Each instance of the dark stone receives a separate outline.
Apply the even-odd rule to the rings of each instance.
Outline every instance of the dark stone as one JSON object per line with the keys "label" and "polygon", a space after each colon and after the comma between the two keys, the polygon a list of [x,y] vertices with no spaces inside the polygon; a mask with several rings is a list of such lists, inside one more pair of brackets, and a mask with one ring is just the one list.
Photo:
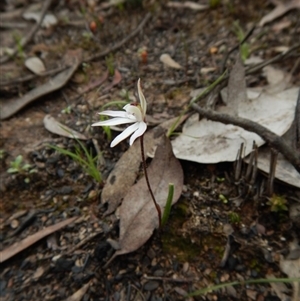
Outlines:
{"label": "dark stone", "polygon": [[148,291],[152,291],[158,288],[159,284],[159,282],[157,281],[150,281],[146,282],[144,286],[144,290]]}
{"label": "dark stone", "polygon": [[74,265],[74,261],[72,260],[65,259],[64,257],[60,257],[55,263],[55,271],[60,272],[64,272],[71,271],[71,270]]}
{"label": "dark stone", "polygon": [[106,257],[108,252],[111,248],[111,247],[109,243],[105,241],[101,241],[103,242],[98,243],[94,250],[94,256],[97,260],[101,261],[102,260]]}

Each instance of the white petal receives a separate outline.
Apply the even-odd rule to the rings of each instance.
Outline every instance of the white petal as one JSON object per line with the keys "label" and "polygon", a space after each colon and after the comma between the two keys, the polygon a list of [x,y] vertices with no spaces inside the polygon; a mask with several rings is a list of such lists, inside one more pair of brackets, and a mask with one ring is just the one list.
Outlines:
{"label": "white petal", "polygon": [[113,147],[115,146],[123,140],[125,139],[138,129],[139,125],[139,123],[134,123],[136,124],[131,125],[127,128],[119,135],[112,141],[110,146]]}
{"label": "white petal", "polygon": [[138,86],[138,94],[142,110],[143,113],[143,117],[147,116],[146,115],[147,107],[147,103],[142,91],[140,83],[140,79],[138,79],[137,88]]}
{"label": "white petal", "polygon": [[145,132],[147,128],[147,126],[145,122],[139,122],[139,126],[138,128],[131,137],[130,140],[130,145],[132,145],[136,139],[137,138],[143,135]]}
{"label": "white petal", "polygon": [[129,118],[123,118],[119,117],[121,118],[115,118],[103,121],[97,122],[91,125],[94,126],[111,126],[123,124],[136,122],[137,121]]}
{"label": "white petal", "polygon": [[113,117],[127,117],[127,113],[123,111],[117,111],[109,110],[105,110],[107,111],[103,111],[97,114],[102,115]]}
{"label": "white petal", "polygon": [[124,108],[126,107],[126,112],[129,114],[133,115],[136,119],[138,121],[143,121],[143,118],[142,113],[139,107],[132,105],[131,105],[127,107],[125,106]]}

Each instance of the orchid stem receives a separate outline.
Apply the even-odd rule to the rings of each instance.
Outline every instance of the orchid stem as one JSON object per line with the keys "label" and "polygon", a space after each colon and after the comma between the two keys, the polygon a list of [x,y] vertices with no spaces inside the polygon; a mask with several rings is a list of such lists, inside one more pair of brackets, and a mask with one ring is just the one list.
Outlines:
{"label": "orchid stem", "polygon": [[161,209],[159,205],[158,205],[156,201],[152,190],[150,184],[148,176],[146,163],[144,151],[144,138],[143,140],[144,135],[143,134],[140,138],[141,148],[141,152],[143,165],[144,173],[146,181],[148,188],[149,191],[154,204],[157,211],[159,223],[159,229],[161,229],[162,225],[161,227],[162,216]]}

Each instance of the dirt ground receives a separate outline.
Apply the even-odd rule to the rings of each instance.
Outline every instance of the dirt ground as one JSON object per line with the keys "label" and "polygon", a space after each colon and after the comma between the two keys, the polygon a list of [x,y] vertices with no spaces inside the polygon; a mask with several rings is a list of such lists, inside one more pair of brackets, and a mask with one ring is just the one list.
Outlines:
{"label": "dirt ground", "polygon": [[[237,197],[244,188],[243,183],[234,181],[235,164],[231,163],[201,164],[181,160],[184,176],[184,184],[180,199],[172,208],[169,221],[162,231],[155,230],[150,239],[135,252],[116,257],[108,266],[106,264],[115,251],[119,233],[118,209],[109,215],[105,214],[108,205],[101,202],[101,192],[111,171],[128,148],[128,142],[124,141],[114,148],[109,147],[110,142],[102,128],[90,126],[99,119],[98,111],[103,110],[103,105],[113,101],[133,101],[137,79],[141,77],[143,90],[148,103],[147,119],[150,130],[162,122],[178,116],[187,107],[191,91],[210,85],[222,74],[225,56],[240,43],[236,27],[245,35],[251,30],[247,42],[249,54],[267,61],[300,42],[300,11],[296,8],[259,27],[261,19],[274,9],[273,1],[210,1],[213,7],[201,7],[209,1],[186,2],[182,1],[128,0],[114,4],[110,1],[85,0],[45,1],[7,0],[0,3],[1,75],[1,101],[0,174],[1,188],[0,219],[1,261],[0,300],[228,300],[255,300],[260,301],[297,300],[296,284],[256,283],[245,285],[244,281],[265,278],[286,278],[279,261],[282,256],[289,256],[291,249],[296,250],[295,265],[299,264],[300,216],[291,219],[291,205],[299,207],[300,189],[275,181],[274,192],[287,200],[285,209],[272,211],[268,203],[270,197],[265,190],[267,175],[259,173],[247,194]],[[85,137],[80,140],[93,156],[99,155],[99,167],[104,181],[98,182],[86,173],[78,163],[48,146],[53,145],[75,152],[78,142],[45,128],[45,116],[49,116]],[[300,46],[293,53],[274,62],[274,66],[290,74],[293,86],[300,86]],[[200,296],[186,297],[188,293],[210,286],[235,281],[240,282]],[[43,62],[45,70],[40,76],[33,72],[25,64],[30,57],[37,57]],[[261,70],[246,76],[247,85],[252,87],[266,84]],[[72,217],[77,219],[34,240],[33,235]],[[11,174],[7,171],[20,154],[22,158],[21,166],[30,164],[29,168]],[[38,25],[29,12],[40,12],[44,10],[49,23]],[[225,67],[232,69],[238,49],[229,54]],[[169,54],[174,61],[162,63],[161,54]],[[25,248],[19,245],[26,238],[32,241]],[[37,29],[28,40],[24,39],[36,25]],[[111,134],[114,138],[119,132],[112,130]],[[198,103],[205,104],[207,97]],[[15,49],[15,54],[6,54]]]}

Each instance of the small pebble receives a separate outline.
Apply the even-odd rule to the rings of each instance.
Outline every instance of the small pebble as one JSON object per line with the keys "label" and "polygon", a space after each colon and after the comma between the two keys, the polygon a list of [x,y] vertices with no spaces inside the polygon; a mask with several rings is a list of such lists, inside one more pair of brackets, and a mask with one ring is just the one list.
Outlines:
{"label": "small pebble", "polygon": [[152,291],[158,288],[159,284],[159,282],[157,281],[149,281],[145,283],[144,288],[147,291]]}

